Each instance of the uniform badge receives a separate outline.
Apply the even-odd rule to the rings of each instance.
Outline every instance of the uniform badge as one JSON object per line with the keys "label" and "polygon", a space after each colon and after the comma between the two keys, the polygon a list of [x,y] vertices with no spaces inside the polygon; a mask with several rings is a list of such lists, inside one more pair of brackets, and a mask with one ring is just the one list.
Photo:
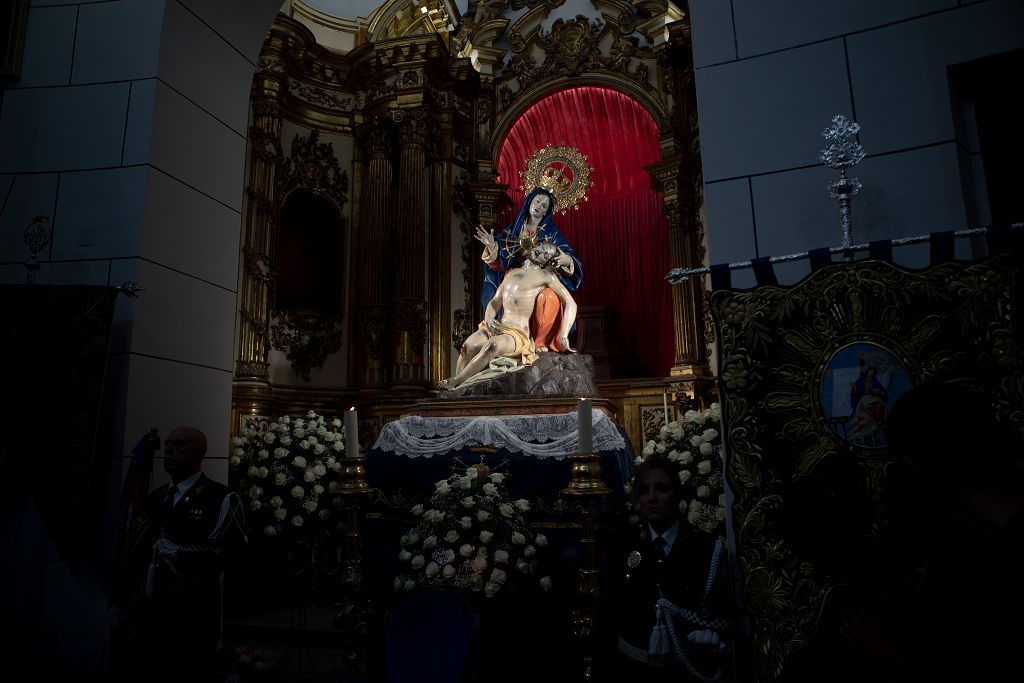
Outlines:
{"label": "uniform badge", "polygon": [[636,569],[640,564],[642,560],[642,557],[639,551],[634,550],[629,553],[626,559],[626,564],[629,569]]}

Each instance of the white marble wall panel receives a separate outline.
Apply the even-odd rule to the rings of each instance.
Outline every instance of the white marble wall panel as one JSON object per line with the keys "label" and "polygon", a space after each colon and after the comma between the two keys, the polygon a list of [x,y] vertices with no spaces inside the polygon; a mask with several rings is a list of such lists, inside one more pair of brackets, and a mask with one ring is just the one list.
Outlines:
{"label": "white marble wall panel", "polygon": [[111,167],[120,165],[129,83],[111,84],[60,88],[16,89],[4,93],[0,124],[0,172],[67,170]]}
{"label": "white marble wall panel", "polygon": [[1024,47],[1024,4],[1016,0],[993,0],[977,4],[849,37],[848,42],[851,78],[858,123],[862,126],[861,140],[871,153],[902,149],[952,139],[955,134],[947,67],[1005,51]]}
{"label": "white marble wall panel", "polygon": [[735,35],[733,24],[731,3],[720,0],[691,0],[689,4],[691,17],[694,61],[696,67],[733,60],[737,58]]}
{"label": "white marble wall panel", "polygon": [[97,260],[75,261],[55,261],[43,263],[36,275],[36,283],[42,285],[76,285],[80,284],[106,286],[109,278],[110,261],[105,259]]}
{"label": "white marble wall panel", "polygon": [[242,204],[245,138],[162,83],[156,85],[153,131],[151,143],[150,164],[177,179],[239,212]]}
{"label": "white marble wall panel", "polygon": [[[164,39],[173,36],[173,41],[165,42],[160,57],[160,79],[241,135],[246,135],[249,96],[254,66],[233,47],[189,10],[176,2],[169,2],[164,21]],[[180,49],[183,44],[188,46],[187,50]],[[217,77],[210,77],[215,69]]]}
{"label": "white marble wall panel", "polygon": [[69,2],[69,0],[30,0],[30,7],[42,7],[58,5],[67,5],[71,4],[84,5],[109,2],[109,0],[74,0],[74,2]]}
{"label": "white marble wall panel", "polygon": [[[6,200],[0,214],[0,262],[12,262],[21,263],[30,258],[22,236],[34,216],[41,215],[53,216],[56,199],[58,179],[58,174],[22,174],[15,176],[6,176],[11,183],[4,196]],[[48,249],[38,257],[43,260],[49,256]]]}
{"label": "white marble wall panel", "polygon": [[193,190],[179,181],[161,172],[149,169],[146,179],[145,203],[142,233],[142,250],[147,259],[214,284],[232,292],[236,291],[241,218],[239,213]]}
{"label": "white marble wall panel", "polygon": [[165,0],[114,0],[116,1],[80,6],[72,78],[72,84],[81,84],[149,78],[157,72],[160,32],[165,6],[174,4]]}
{"label": "white marble wall panel", "polygon": [[[136,309],[139,299],[125,296],[119,296],[116,301],[113,316],[109,349],[112,361],[119,354],[126,354],[132,350],[132,334]],[[121,285],[127,282],[132,282],[140,283],[139,268],[141,261],[136,258],[115,260],[111,262],[109,278],[111,285]],[[113,378],[122,382],[120,386],[124,386],[127,379],[127,367],[121,369],[122,375]],[[108,382],[113,370],[108,368]],[[144,296],[146,292],[142,292],[139,297]]]}
{"label": "white marble wall panel", "polygon": [[142,164],[149,162],[157,83],[157,79],[149,79],[133,81],[129,84],[130,92],[121,163],[125,165]]}
{"label": "white marble wall panel", "polygon": [[76,172],[61,174],[57,206],[53,222],[53,236],[52,257],[56,259],[72,259],[137,256],[139,252],[139,239],[138,228],[141,223],[147,168],[140,166],[126,168]]}
{"label": "white marble wall panel", "polygon": [[234,328],[235,293],[148,261],[139,261],[138,280],[145,289],[136,302],[132,334],[132,352],[160,358],[170,359],[230,372],[232,368],[232,343]]}
{"label": "white marble wall panel", "polygon": [[[179,4],[186,8],[214,30],[247,59],[255,64],[264,39],[278,10],[282,7],[282,0],[221,0],[217,3],[206,0],[178,0]],[[351,11],[351,0],[342,0]],[[370,5],[376,7],[378,3]]]}
{"label": "white marble wall panel", "polygon": [[35,8],[30,9],[23,56],[23,66],[19,79],[6,86],[11,88],[67,85],[70,78],[78,10],[72,6]]}
{"label": "white marble wall panel", "polygon": [[706,182],[819,163],[817,158],[822,142],[820,132],[837,112],[850,116],[851,106],[842,41],[838,40],[786,51],[753,60],[744,60],[697,70],[697,86],[704,171]]}
{"label": "white marble wall panel", "polygon": [[811,0],[776,0],[772,2],[761,0],[731,0],[735,16],[736,31],[740,57],[746,57],[831,38],[932,12],[957,6],[957,0],[861,0],[854,2]]}
{"label": "white marble wall panel", "polygon": [[[226,474],[217,463],[228,456],[231,395],[231,373],[160,359],[134,355],[130,359],[130,373],[127,385],[125,431],[125,453],[152,427],[158,427],[161,439],[165,438],[175,427],[184,425],[197,427],[207,435],[208,451],[204,471],[226,484]],[[167,477],[159,457],[154,461],[154,486],[166,483]]]}
{"label": "white marble wall panel", "polygon": [[[747,260],[758,256],[753,219],[750,188],[748,179],[741,179],[711,183],[705,187],[706,232],[708,237],[708,261],[710,265]],[[751,271],[735,271],[732,275],[733,285],[747,288],[755,283]]]}

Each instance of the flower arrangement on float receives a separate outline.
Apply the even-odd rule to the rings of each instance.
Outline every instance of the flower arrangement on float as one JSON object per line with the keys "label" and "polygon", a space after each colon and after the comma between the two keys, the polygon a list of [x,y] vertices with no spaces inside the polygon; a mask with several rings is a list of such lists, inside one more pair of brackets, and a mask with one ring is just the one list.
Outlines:
{"label": "flower arrangement on float", "polygon": [[333,533],[341,519],[338,508],[343,503],[339,492],[345,437],[341,421],[336,418],[329,420],[311,410],[303,417],[280,416],[276,421],[253,419],[246,421],[239,436],[232,438],[232,451],[229,462],[237,477],[237,487],[243,499],[248,502],[250,528],[267,537],[277,536],[311,538],[322,532]]}
{"label": "flower arrangement on float", "polygon": [[721,415],[719,403],[712,403],[710,407],[702,410],[687,410],[681,420],[669,422],[661,428],[657,438],[648,441],[634,464],[639,465],[647,458],[655,454],[665,457],[678,466],[680,480],[683,486],[683,498],[680,502],[680,509],[690,524],[709,533],[723,533],[726,516],[722,445],[721,435],[719,430]]}
{"label": "flower arrangement on float", "polygon": [[536,585],[547,592],[552,587],[549,575],[536,580],[539,549],[547,545],[546,536],[531,531],[524,515],[531,509],[526,499],[513,500],[508,493],[503,473],[490,471],[485,464],[467,466],[465,472],[437,482],[428,507],[418,503],[411,512],[422,520],[401,538],[399,558],[408,569],[395,578],[395,589],[404,593],[425,586],[450,586],[465,589],[491,598],[524,583]]}

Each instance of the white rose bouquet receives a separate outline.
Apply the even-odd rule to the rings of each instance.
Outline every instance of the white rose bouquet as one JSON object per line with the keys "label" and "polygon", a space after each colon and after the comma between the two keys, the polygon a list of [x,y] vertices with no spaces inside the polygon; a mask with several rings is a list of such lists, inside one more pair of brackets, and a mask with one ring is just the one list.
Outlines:
{"label": "white rose bouquet", "polygon": [[411,511],[423,519],[401,538],[399,558],[409,569],[395,578],[395,589],[408,592],[419,586],[448,585],[467,589],[491,598],[526,581],[546,591],[552,586],[550,576],[535,579],[539,549],[547,545],[547,537],[532,532],[524,517],[531,507],[525,499],[512,500],[507,491],[504,474],[490,471],[484,464],[469,466],[465,472],[437,482],[428,507],[416,504]]}
{"label": "white rose bouquet", "polygon": [[268,537],[278,536],[311,538],[322,532],[332,533],[341,519],[339,508],[343,500],[339,496],[341,460],[344,456],[344,436],[340,419],[327,420],[311,409],[304,418],[279,417],[276,421],[248,420],[239,435],[233,438],[230,462],[240,494],[250,507],[247,520],[254,531]]}
{"label": "white rose bouquet", "polygon": [[722,447],[720,428],[721,413],[719,403],[714,403],[708,408],[700,411],[688,410],[680,421],[672,421],[662,427],[657,439],[648,441],[634,464],[639,465],[648,457],[657,454],[675,463],[679,468],[679,477],[683,486],[684,498],[680,503],[680,509],[690,524],[709,533],[724,533],[725,511],[725,498]]}

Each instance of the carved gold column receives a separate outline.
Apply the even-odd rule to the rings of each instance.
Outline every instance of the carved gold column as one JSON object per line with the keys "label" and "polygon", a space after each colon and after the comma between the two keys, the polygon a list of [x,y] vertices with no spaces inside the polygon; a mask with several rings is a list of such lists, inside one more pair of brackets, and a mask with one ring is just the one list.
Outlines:
{"label": "carved gold column", "polygon": [[360,366],[359,386],[364,389],[381,388],[386,384],[385,344],[387,337],[388,279],[394,275],[390,257],[393,247],[390,232],[390,208],[393,179],[391,156],[391,130],[384,122],[378,121],[359,131],[359,139],[365,152],[366,162],[366,194],[361,219],[362,256],[359,261],[360,275],[359,279],[361,306],[359,316],[359,334],[363,350]]}
{"label": "carved gold column", "polygon": [[276,218],[273,214],[273,198],[276,168],[282,157],[280,142],[282,104],[287,91],[282,42],[271,38],[265,45],[253,83],[251,93],[253,112],[249,135],[251,158],[247,175],[243,238],[240,256],[238,342],[234,377],[232,433],[238,430],[241,417],[248,415],[269,415],[272,396],[269,384],[269,310],[274,271],[271,253]]}
{"label": "carved gold column", "polygon": [[[506,226],[497,224],[497,211],[501,200],[509,186],[505,184],[474,181],[467,183],[476,200],[479,224],[486,230],[494,230],[496,234]],[[472,319],[471,324],[475,330],[476,323],[483,318],[484,311],[480,302],[480,295],[483,284],[483,265],[481,259],[482,247],[477,248],[480,243],[474,243],[474,249],[470,255],[470,272],[472,276]],[[470,231],[474,230],[476,226],[470,226]]]}
{"label": "carved gold column", "polygon": [[428,314],[426,294],[426,271],[428,255],[426,237],[428,231],[426,157],[427,130],[431,120],[424,108],[408,110],[393,110],[392,117],[398,127],[400,151],[399,156],[399,178],[396,217],[397,243],[396,249],[397,265],[395,272],[395,314],[392,375],[391,386],[421,386],[426,383],[425,352],[427,334]]}
{"label": "carved gold column", "polygon": [[[674,130],[673,138],[662,143],[664,158],[645,167],[664,198],[668,229],[671,268],[702,267],[704,258],[703,229],[700,218],[702,199],[702,182],[693,63],[688,22],[677,22],[670,35],[671,42],[666,57],[666,66],[672,70],[670,76],[674,98],[674,118],[681,129]],[[687,282],[672,286],[675,355],[670,374],[677,377],[709,377],[710,373],[705,333],[704,280],[692,277]]]}
{"label": "carved gold column", "polygon": [[430,264],[436,264],[437,270],[429,276],[430,327],[430,354],[428,362],[431,384],[451,375],[451,355],[450,338],[452,314],[451,297],[451,243],[453,212],[453,121],[449,111],[437,117],[439,125],[435,138],[436,144],[431,165],[430,240]]}

